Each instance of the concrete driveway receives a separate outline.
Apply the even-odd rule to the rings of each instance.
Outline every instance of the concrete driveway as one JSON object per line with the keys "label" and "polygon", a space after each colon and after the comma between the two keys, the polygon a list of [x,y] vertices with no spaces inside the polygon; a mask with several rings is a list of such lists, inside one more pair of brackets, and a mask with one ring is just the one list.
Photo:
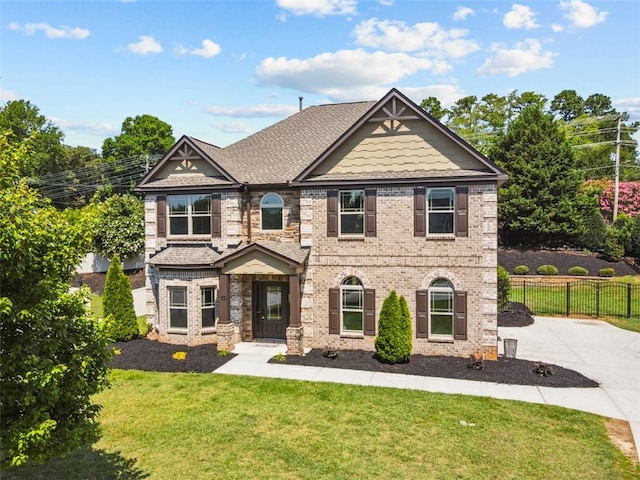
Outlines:
{"label": "concrete driveway", "polygon": [[[604,395],[600,401],[581,395],[578,389],[558,389],[556,393],[565,397],[551,402],[578,409],[607,415],[613,418],[626,419],[631,426],[636,445],[640,450],[640,333],[632,332],[615,327],[605,321],[563,318],[535,317],[534,324],[527,327],[513,328],[499,327],[498,332],[501,339],[512,338],[517,339],[517,358],[551,363],[574,370],[600,383]],[[500,341],[500,354],[504,344]]]}

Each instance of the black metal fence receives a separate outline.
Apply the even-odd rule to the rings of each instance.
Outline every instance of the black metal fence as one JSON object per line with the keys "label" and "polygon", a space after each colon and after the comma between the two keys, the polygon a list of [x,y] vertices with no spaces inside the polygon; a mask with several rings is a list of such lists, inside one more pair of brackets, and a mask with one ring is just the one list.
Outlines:
{"label": "black metal fence", "polygon": [[517,310],[527,308],[537,315],[557,315],[601,318],[610,317],[640,318],[640,285],[610,281],[597,281],[587,280],[560,282],[552,282],[517,280],[511,279],[510,308]]}

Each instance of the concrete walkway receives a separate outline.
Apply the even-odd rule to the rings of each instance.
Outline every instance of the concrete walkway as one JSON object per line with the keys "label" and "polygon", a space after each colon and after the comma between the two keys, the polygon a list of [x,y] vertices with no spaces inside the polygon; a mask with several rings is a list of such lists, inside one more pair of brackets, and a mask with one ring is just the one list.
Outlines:
{"label": "concrete walkway", "polygon": [[[386,373],[266,363],[277,353],[286,353],[286,345],[267,343],[239,343],[232,352],[238,354],[214,373],[329,382],[410,389],[441,393],[472,395],[560,406],[629,421],[636,444],[640,448],[640,334],[619,329],[603,321],[537,317],[532,326],[520,328],[499,328],[500,338],[517,338],[517,358],[547,362],[575,370],[600,383],[600,388],[559,388],[513,385]],[[503,353],[501,341],[498,352]]]}

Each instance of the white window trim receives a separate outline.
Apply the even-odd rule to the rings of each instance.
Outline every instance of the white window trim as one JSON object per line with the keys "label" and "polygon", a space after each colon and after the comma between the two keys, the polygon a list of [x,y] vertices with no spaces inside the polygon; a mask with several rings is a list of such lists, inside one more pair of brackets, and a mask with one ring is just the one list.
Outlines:
{"label": "white window trim", "polygon": [[[167,297],[168,329],[168,333],[185,333],[188,331],[189,321],[188,307],[189,301],[188,297],[189,293],[187,286],[167,286],[167,291],[168,299]],[[185,327],[175,327],[171,325],[171,313],[172,309],[186,310],[187,326]],[[177,290],[179,289],[184,290],[185,294],[185,300],[186,304],[183,306],[176,306],[172,305],[172,290]]]}
{"label": "white window trim", "polygon": [[[274,232],[283,231],[285,226],[284,217],[284,201],[280,195],[274,192],[269,192],[263,196],[260,202],[260,230],[268,232]],[[278,229],[267,229],[263,228],[262,213],[263,208],[275,208],[278,207],[281,209],[281,220],[282,228]],[[271,195],[277,196],[279,200],[279,204],[271,203],[265,204],[265,198]]]}
{"label": "white window trim", "polygon": [[[438,278],[433,281],[432,284],[438,280],[446,280],[450,283],[448,287],[434,287],[430,286],[428,289],[428,338],[436,340],[453,340],[454,336],[454,319],[455,311],[454,313],[455,292],[451,283],[448,279]],[[451,320],[451,334],[434,334],[432,331],[432,324],[431,320],[432,314],[432,293],[447,293],[451,295],[451,310],[450,314]],[[440,315],[449,315],[449,312],[434,312]]]}
{"label": "white window trim", "polygon": [[[348,190],[340,190],[338,194],[338,236],[341,238],[355,238],[359,239],[365,237],[365,222],[366,218],[365,205],[366,200],[365,193],[364,189],[352,189]],[[362,192],[363,204],[361,211],[347,212],[343,212],[342,205],[342,193],[351,193],[354,192]],[[362,233],[342,233],[342,215],[362,215],[363,220],[362,223]]]}
{"label": "white window trim", "polygon": [[[361,280],[357,277],[355,277],[358,281],[360,285],[345,285],[341,282],[340,289],[340,330],[341,336],[347,337],[352,336],[350,337],[360,338],[364,336],[364,288]],[[348,330],[344,328],[344,311],[351,312],[360,312],[362,317],[362,328],[359,330]],[[345,291],[358,291],[360,295],[361,303],[360,309],[344,309],[343,292]],[[352,277],[346,277],[343,282],[347,279]]]}
{"label": "white window trim", "polygon": [[[217,324],[217,296],[216,287],[212,285],[204,285],[200,287],[200,294],[201,298],[200,305],[200,329],[202,334],[215,333]],[[214,320],[214,325],[205,327],[202,324],[202,313],[205,306],[202,305],[202,295],[204,289],[213,289],[213,303],[211,306],[207,306],[208,309],[213,308],[215,313]]]}
{"label": "white window trim", "polygon": [[[207,217],[211,218],[212,214],[212,207],[210,195],[202,193],[194,193],[192,194],[185,194],[167,195],[166,210],[168,229],[168,236],[174,238],[210,238],[212,234],[212,226],[210,220],[209,233],[205,233],[193,234],[193,219],[200,217]],[[186,215],[181,214],[177,215],[171,213],[170,197],[187,196],[187,211]],[[192,197],[201,197],[204,196],[209,196],[209,212],[206,214],[196,214],[192,213],[193,203]],[[185,234],[177,234],[171,232],[171,218],[183,218],[187,217],[187,228],[188,232]]]}
{"label": "white window trim", "polygon": [[[456,208],[456,190],[452,187],[435,187],[426,189],[425,203],[426,201],[426,237],[450,238],[455,237]],[[436,190],[448,190],[452,192],[453,196],[453,207],[449,210],[445,210],[433,211],[437,214],[448,213],[452,213],[452,232],[436,232],[434,233],[430,232],[430,219],[431,211],[429,203],[429,193]]]}

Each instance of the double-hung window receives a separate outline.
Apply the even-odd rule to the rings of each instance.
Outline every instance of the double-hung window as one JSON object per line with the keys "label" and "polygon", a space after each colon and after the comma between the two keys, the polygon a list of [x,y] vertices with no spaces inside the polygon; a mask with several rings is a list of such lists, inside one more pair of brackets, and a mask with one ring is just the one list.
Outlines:
{"label": "double-hung window", "polygon": [[454,234],[455,199],[455,193],[453,188],[431,188],[427,192],[428,234]]}
{"label": "double-hung window", "polygon": [[453,288],[448,280],[440,278],[433,281],[430,285],[429,290],[429,337],[453,337],[454,329],[454,292]]}
{"label": "double-hung window", "polygon": [[192,195],[169,195],[167,198],[169,218],[169,231],[170,235],[211,235],[211,196],[206,194],[194,194]]}
{"label": "double-hung window", "polygon": [[339,191],[339,208],[340,218],[339,223],[340,229],[339,234],[342,236],[364,236],[365,198],[365,194],[364,190]]}
{"label": "double-hung window", "polygon": [[216,315],[215,308],[215,287],[201,287],[201,328],[211,328],[215,327],[215,319]]}
{"label": "double-hung window", "polygon": [[261,230],[283,230],[283,211],[284,203],[282,198],[277,193],[267,193],[262,199],[260,203],[261,221]]}
{"label": "double-hung window", "polygon": [[363,316],[364,312],[363,303],[363,296],[364,290],[361,282],[356,276],[351,276],[346,278],[342,281],[340,289],[341,297],[341,316],[342,320],[341,331],[349,333],[363,333]]}
{"label": "double-hung window", "polygon": [[179,329],[187,329],[187,287],[169,287],[168,291],[169,295],[169,327]]}

